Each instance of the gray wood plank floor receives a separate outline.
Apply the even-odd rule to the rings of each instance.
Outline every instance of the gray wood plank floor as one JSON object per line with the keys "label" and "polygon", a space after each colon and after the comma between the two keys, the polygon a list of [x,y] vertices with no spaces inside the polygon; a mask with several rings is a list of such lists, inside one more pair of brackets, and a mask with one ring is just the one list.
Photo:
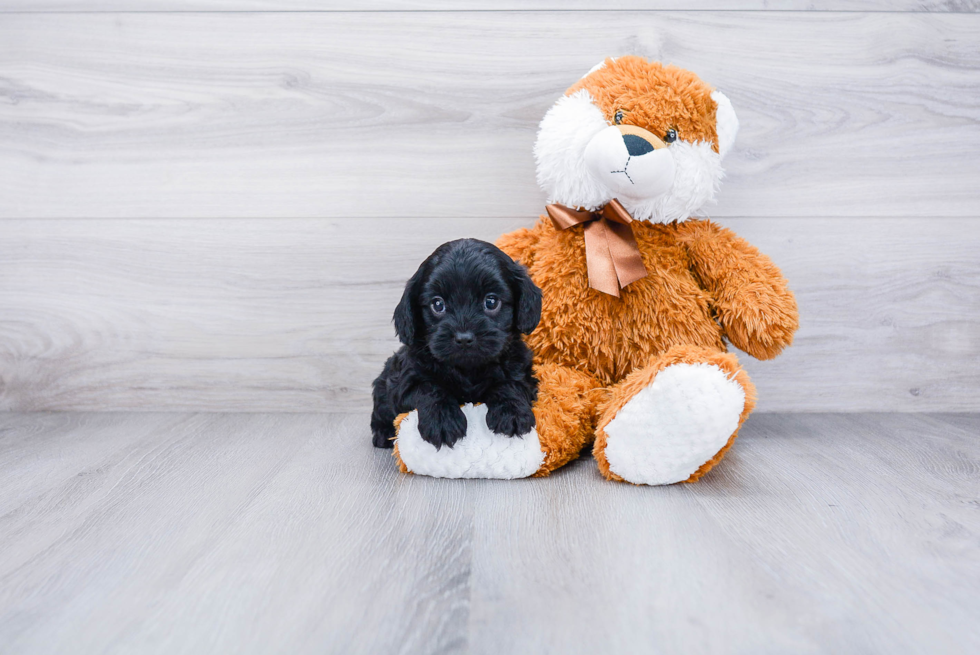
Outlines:
{"label": "gray wood plank floor", "polygon": [[587,458],[547,479],[510,482],[437,480],[398,474],[389,455],[369,447],[365,414],[0,414],[0,653],[148,653],[227,652],[339,653],[454,652],[482,653],[675,652],[976,653],[980,647],[980,415],[757,415],[750,420],[732,455],[700,484],[647,489],[603,481]]}

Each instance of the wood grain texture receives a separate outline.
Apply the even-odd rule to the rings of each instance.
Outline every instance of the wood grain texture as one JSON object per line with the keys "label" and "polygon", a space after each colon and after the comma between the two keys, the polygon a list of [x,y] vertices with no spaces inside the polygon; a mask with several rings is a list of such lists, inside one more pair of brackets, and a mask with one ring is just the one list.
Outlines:
{"label": "wood grain texture", "polygon": [[980,518],[975,508],[980,489],[980,415],[758,415],[751,418],[727,459],[698,484],[652,488],[606,482],[586,458],[548,478],[510,482],[437,480],[398,474],[389,453],[370,448],[366,414],[344,415],[68,414],[0,414],[0,478],[15,482],[0,486],[0,653],[388,653],[803,652],[974,654],[980,646],[976,616],[980,611]]}
{"label": "wood grain texture", "polygon": [[975,0],[821,0],[816,2],[808,0],[738,0],[732,3],[721,0],[611,0],[603,2],[592,0],[536,0],[529,2],[514,0],[364,0],[341,2],[334,0],[0,0],[0,12],[97,12],[264,11],[348,12],[381,11],[495,11],[510,10],[533,11],[614,10],[785,11],[860,11],[969,13],[980,11],[980,4]]}
{"label": "wood grain texture", "polygon": [[[243,647],[252,652],[309,652],[308,642],[329,646],[331,652],[397,652],[372,648],[375,639],[397,634],[405,652],[418,652],[417,644],[453,644],[465,628],[465,617],[450,609],[467,596],[468,534],[472,510],[462,503],[466,490],[462,484],[446,483],[437,497],[417,481],[405,479],[366,447],[351,460],[352,434],[362,435],[363,419],[313,415],[248,416],[227,414],[120,419],[96,415],[74,416],[72,430],[63,430],[61,415],[5,420],[6,431],[33,430],[45,437],[28,441],[36,457],[27,461],[0,454],[0,470],[46,478],[49,487],[0,516],[0,645],[0,652],[78,652],[79,643],[100,644],[113,652],[229,652]],[[61,462],[69,449],[89,453],[68,476],[47,461]],[[123,445],[101,433],[127,431],[131,438]],[[205,630],[194,636],[185,627],[199,622]],[[295,594],[287,604],[279,594],[289,589]],[[352,593],[371,604],[350,603]],[[52,610],[51,621],[35,621]],[[424,518],[412,509],[425,506]]]}
{"label": "wood grain texture", "polygon": [[[369,408],[368,384],[397,345],[389,319],[406,281],[426,255],[445,240],[466,236],[490,240],[529,221],[486,219],[249,220],[24,220],[3,222],[0,255],[0,408],[11,410],[186,409],[216,411],[332,411]],[[979,411],[980,399],[980,235],[974,219],[737,219],[721,221],[769,254],[786,274],[800,302],[802,326],[794,346],[771,363],[741,357],[759,389],[761,411]]]}
{"label": "wood grain texture", "polygon": [[[980,426],[974,416],[966,429],[952,429],[941,420],[880,415],[838,416],[764,415],[751,418],[730,457],[707,478],[708,486],[678,486],[656,490],[640,501],[637,487],[602,484],[591,462],[581,462],[550,485],[488,488],[489,501],[476,512],[472,615],[492,617],[475,632],[476,652],[631,652],[641,644],[655,652],[856,652],[969,652],[977,647],[980,634],[969,616],[980,601],[976,549],[977,436]],[[911,571],[914,576],[942,575],[936,594],[915,592],[906,577]],[[539,628],[548,625],[569,627],[559,636]],[[513,602],[530,596],[550,599],[544,603]],[[521,554],[501,562],[499,552]],[[944,623],[955,616],[959,626]]]}
{"label": "wood grain texture", "polygon": [[576,78],[607,55],[635,52],[690,68],[729,94],[744,126],[728,165],[729,175],[714,213],[719,216],[976,216],[980,202],[980,48],[980,15],[943,13],[709,12],[449,12],[365,13],[7,14],[0,28],[0,217],[423,217],[533,216],[545,200],[535,185],[531,150],[537,123],[554,101]]}

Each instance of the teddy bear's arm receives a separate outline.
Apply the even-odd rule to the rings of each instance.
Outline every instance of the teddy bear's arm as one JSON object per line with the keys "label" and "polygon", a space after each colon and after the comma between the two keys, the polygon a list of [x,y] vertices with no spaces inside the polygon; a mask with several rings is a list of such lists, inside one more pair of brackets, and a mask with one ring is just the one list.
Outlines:
{"label": "teddy bear's arm", "polygon": [[526,267],[530,267],[533,262],[533,253],[539,239],[538,226],[532,229],[522,228],[515,231],[505,234],[498,238],[496,245],[503,251],[513,259]]}
{"label": "teddy bear's arm", "polygon": [[772,261],[749,243],[732,232],[708,221],[689,221],[678,226],[681,240],[690,254],[692,269],[703,288],[712,294],[718,318],[730,342],[738,348],[759,359],[771,359],[792,343],[794,333],[798,327],[798,312],[795,298],[782,274]]}

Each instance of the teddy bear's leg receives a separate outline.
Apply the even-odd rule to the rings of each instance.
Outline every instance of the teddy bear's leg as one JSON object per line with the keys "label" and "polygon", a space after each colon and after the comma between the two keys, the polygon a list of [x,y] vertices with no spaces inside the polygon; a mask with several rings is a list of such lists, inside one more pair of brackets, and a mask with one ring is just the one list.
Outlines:
{"label": "teddy bear's leg", "polygon": [[575,458],[592,439],[594,426],[596,399],[599,382],[590,376],[575,370],[550,364],[544,364],[534,369],[539,381],[538,399],[533,409],[536,419],[535,430],[518,438],[493,433],[486,425],[487,405],[464,405],[463,411],[467,419],[467,433],[452,447],[437,448],[422,439],[418,427],[418,411],[413,411],[396,418],[396,439],[393,453],[402,471],[443,478],[486,478],[509,479],[546,475]]}
{"label": "teddy bear's leg", "polygon": [[595,438],[594,454],[602,474],[608,479],[653,485],[695,481],[716,465],[731,446],[742,424],[754,406],[755,389],[734,355],[696,346],[675,346],[646,366],[633,372],[612,388],[607,400],[600,409]]}
{"label": "teddy bear's leg", "polygon": [[534,407],[536,428],[545,457],[542,465],[534,476],[546,476],[556,469],[577,458],[584,447],[588,445],[594,437],[597,401],[604,396],[606,391],[594,377],[572,368],[554,364],[543,364],[536,367],[535,373],[539,381],[538,399]]}

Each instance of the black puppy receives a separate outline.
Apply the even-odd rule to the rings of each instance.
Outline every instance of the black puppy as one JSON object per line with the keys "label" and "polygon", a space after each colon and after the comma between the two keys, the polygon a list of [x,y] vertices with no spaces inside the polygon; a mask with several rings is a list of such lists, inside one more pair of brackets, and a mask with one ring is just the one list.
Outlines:
{"label": "black puppy", "polygon": [[380,376],[373,383],[374,410],[371,421],[374,447],[391,448],[395,431],[393,423],[397,415],[418,408],[421,437],[438,448],[451,446],[466,434],[466,419],[459,405],[476,401],[487,404],[487,426],[495,432],[517,437],[530,431],[536,423],[531,409],[537,394],[537,381],[532,372],[532,354],[519,335],[531,333],[541,318],[541,292],[522,267],[494,245],[474,239],[461,239],[441,245],[424,261],[408,283],[394,314],[395,331],[403,345],[386,363]]}

